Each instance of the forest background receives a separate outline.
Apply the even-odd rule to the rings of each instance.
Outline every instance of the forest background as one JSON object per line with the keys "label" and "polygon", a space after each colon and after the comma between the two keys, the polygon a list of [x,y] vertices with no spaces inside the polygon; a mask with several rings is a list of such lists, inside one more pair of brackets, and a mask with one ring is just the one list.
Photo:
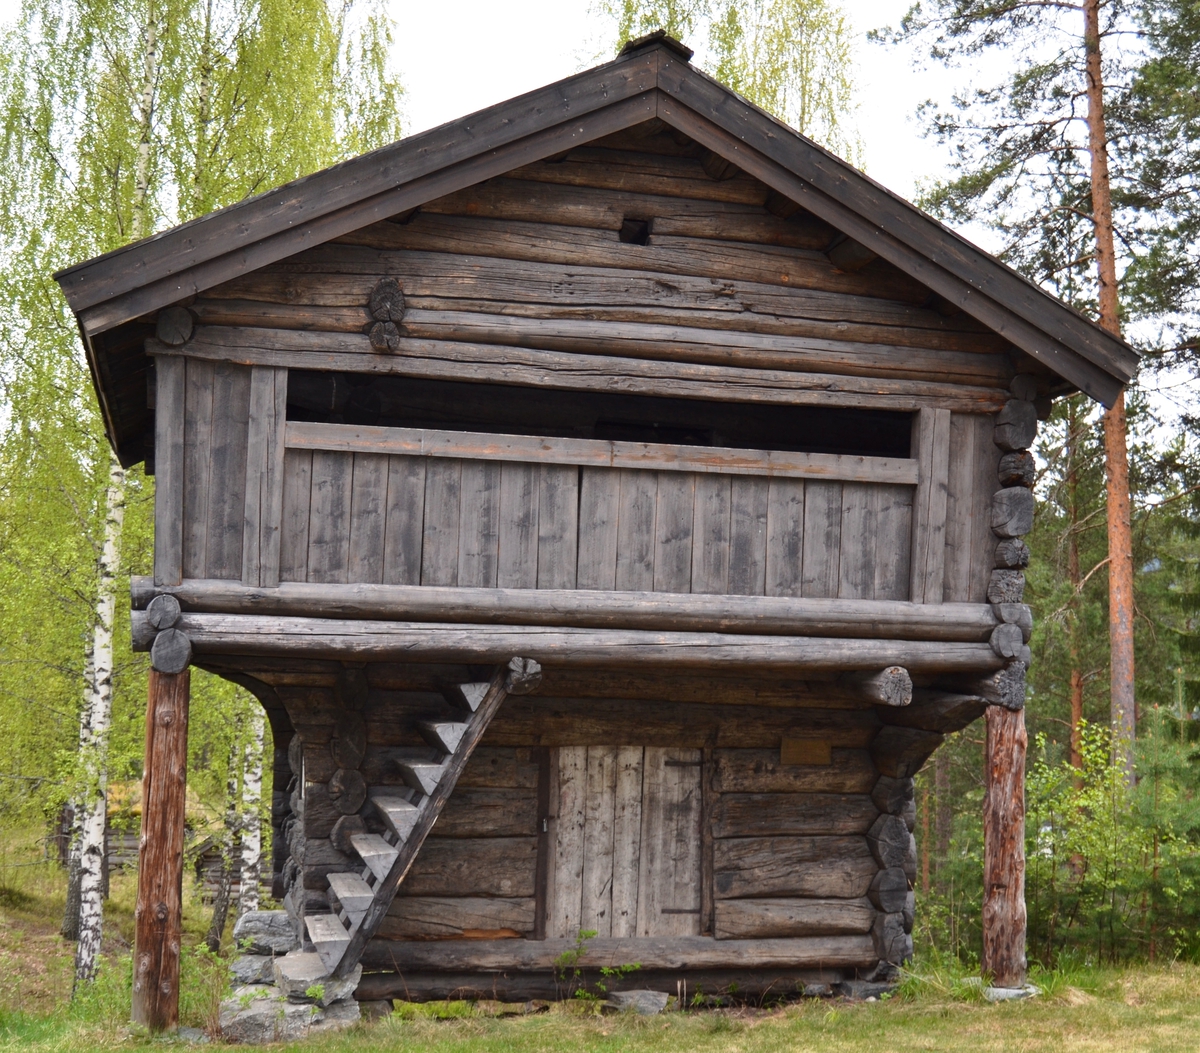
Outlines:
{"label": "forest background", "polygon": [[[1083,112],[1085,5],[1100,14],[1122,322],[1146,359],[1128,398],[1136,645],[1136,781],[1114,759],[1110,721],[1106,493],[1100,409],[1081,397],[1061,400],[1039,434],[1039,506],[1026,599],[1036,614],[1027,716],[1031,734],[1027,837],[1031,959],[1052,963],[1200,956],[1200,473],[1196,291],[1200,259],[1200,6],[1191,0],[1026,3],[1021,0],[929,0],[871,46],[905,49],[918,61],[959,74],[963,92],[934,100],[919,119],[948,155],[950,176],[925,186],[922,204],[948,222],[984,231],[1009,263],[1090,315],[1098,313],[1091,179]],[[16,868],[53,854],[68,804],[81,816],[99,793],[116,825],[137,823],[126,806],[141,772],[147,661],[129,650],[127,578],[149,567],[153,482],[138,469],[115,476],[77,334],[51,275],[54,270],[399,137],[404,98],[390,55],[392,27],[378,6],[259,0],[24,1],[0,59],[0,659],[0,887]],[[865,48],[836,0],[611,0],[592,9],[612,45],[659,25],[695,46],[703,68],[840,154],[861,163],[855,70]],[[982,728],[957,734],[918,778],[918,954],[972,959],[978,955],[982,857]],[[195,673],[188,776],[199,843],[209,834],[232,862],[235,844],[272,803],[255,795],[253,773],[272,746],[258,734],[258,704],[234,685]],[[1002,71],[993,83],[971,77],[981,69]]]}

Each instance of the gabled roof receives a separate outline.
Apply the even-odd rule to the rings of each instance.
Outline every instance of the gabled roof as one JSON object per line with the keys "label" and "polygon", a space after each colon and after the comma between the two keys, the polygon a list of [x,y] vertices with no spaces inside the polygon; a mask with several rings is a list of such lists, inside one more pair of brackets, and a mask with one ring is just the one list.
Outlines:
{"label": "gabled roof", "polygon": [[1037,359],[1068,382],[1109,406],[1133,375],[1138,358],[1130,346],[845,162],[688,64],[688,49],[658,33],[631,45],[613,61],[346,162],[67,269],[55,275],[79,321],[111,437],[116,438],[112,383],[100,348],[139,346],[146,325],[135,320],[235,277],[484,180],[657,117],[846,234]]}

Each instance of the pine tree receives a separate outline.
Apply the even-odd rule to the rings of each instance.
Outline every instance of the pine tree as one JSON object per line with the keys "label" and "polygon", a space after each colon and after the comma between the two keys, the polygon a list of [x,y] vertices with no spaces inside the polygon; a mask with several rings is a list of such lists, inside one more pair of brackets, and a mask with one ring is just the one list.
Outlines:
{"label": "pine tree", "polygon": [[[979,55],[1000,50],[1013,57],[1012,74],[1002,84],[974,88],[955,98],[950,109],[925,111],[932,133],[954,151],[956,176],[930,193],[924,204],[948,219],[982,221],[1004,239],[1004,256],[1019,269],[1093,315],[1108,330],[1120,336],[1119,278],[1139,240],[1138,215],[1121,189],[1129,180],[1131,139],[1112,140],[1106,127],[1111,99],[1124,97],[1135,75],[1136,56],[1116,49],[1117,36],[1127,29],[1127,0],[1041,0],[1036,5],[1014,0],[925,0],[908,12],[897,38],[926,45],[933,59],[955,66],[971,64]],[[1104,416],[1108,550],[1110,718],[1119,731],[1115,744],[1132,779],[1135,728],[1134,573],[1125,401],[1122,395]],[[1087,242],[1072,260],[1046,253],[1046,243],[1064,242],[1082,215],[1089,225]],[[1115,169],[1110,170],[1110,155],[1116,151]]]}

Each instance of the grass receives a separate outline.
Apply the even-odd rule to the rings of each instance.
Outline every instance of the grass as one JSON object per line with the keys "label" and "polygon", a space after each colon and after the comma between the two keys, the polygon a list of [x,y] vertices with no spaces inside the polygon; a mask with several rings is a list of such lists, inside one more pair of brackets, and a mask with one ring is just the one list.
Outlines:
{"label": "grass", "polygon": [[[1072,966],[1031,976],[1046,993],[1036,1000],[995,1005],[983,1002],[968,973],[952,961],[917,960],[894,997],[875,1003],[809,1001],[778,1007],[671,1012],[655,1017],[585,1015],[577,1005],[553,1006],[550,1011],[526,1015],[495,1004],[443,1003],[398,1006],[392,1017],[282,1048],[318,1053],[520,1053],[808,1053],[904,1053],[935,1050],[944,1053],[1193,1052],[1200,1046],[1200,966],[1177,964],[1120,970]],[[70,1053],[155,1047],[182,1048],[176,1039],[151,1039],[127,1025],[134,883],[131,875],[115,875],[106,915],[105,966],[95,986],[81,999],[70,1001],[72,948],[57,933],[65,896],[64,880],[56,865],[39,865],[32,841],[26,853],[0,847],[0,1051]],[[210,1027],[224,977],[222,962],[196,950],[209,919],[195,894],[185,890],[185,962],[181,1012],[185,1025]]]}

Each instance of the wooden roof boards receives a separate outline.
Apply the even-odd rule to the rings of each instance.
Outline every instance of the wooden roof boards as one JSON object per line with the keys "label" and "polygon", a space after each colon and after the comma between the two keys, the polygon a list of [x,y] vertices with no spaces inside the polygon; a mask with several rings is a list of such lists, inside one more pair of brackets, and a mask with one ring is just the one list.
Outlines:
{"label": "wooden roof boards", "polygon": [[[1128,345],[844,162],[689,65],[678,43],[654,37],[630,47],[613,61],[307,177],[67,269],[55,275],[80,323],[110,436],[126,464],[139,460],[151,413],[142,402],[144,364],[131,379],[129,326],[145,326],[147,315],[230,280],[438,198],[657,118],[836,228],[1038,360],[1069,384],[1109,405],[1133,375],[1138,357]],[[118,347],[121,362],[109,358]]]}

